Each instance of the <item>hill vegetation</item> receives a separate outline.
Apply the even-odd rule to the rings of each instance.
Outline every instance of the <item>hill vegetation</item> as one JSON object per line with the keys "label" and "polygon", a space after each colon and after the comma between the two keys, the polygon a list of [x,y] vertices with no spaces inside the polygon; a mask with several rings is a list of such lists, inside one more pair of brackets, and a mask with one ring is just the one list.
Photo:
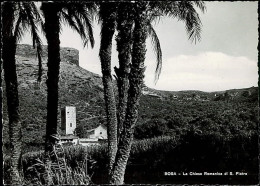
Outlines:
{"label": "hill vegetation", "polygon": [[[192,130],[197,133],[210,134],[215,134],[227,138],[236,135],[252,136],[256,134],[258,119],[258,109],[257,105],[258,89],[257,87],[230,90],[219,92],[183,91],[176,92],[155,90],[144,86],[140,104],[139,117],[134,136],[137,139],[142,139],[165,135],[174,136],[184,134]],[[77,107],[77,125],[81,132],[77,134],[84,138],[85,131],[105,122],[103,91],[102,81],[100,76],[90,72],[78,66],[78,51],[71,48],[62,48],[61,53],[62,62],[60,71],[59,96],[59,107],[61,108],[68,105]],[[44,139],[46,118],[46,73],[47,69],[46,64],[46,47],[44,47],[43,58],[43,79],[41,85],[37,84],[37,63],[34,49],[29,45],[19,45],[17,52],[17,68],[19,85],[20,107],[24,135],[23,142],[27,149],[40,146],[44,143]],[[4,98],[4,123],[3,127],[4,137],[4,144],[8,147],[7,126],[7,116],[5,95]],[[61,135],[64,132],[59,129]]]}

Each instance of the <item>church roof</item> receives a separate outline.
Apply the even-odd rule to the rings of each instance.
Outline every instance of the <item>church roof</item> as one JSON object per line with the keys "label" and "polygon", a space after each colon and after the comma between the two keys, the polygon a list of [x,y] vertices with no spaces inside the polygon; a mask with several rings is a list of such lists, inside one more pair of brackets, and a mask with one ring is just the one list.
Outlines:
{"label": "church roof", "polygon": [[93,129],[86,130],[88,131],[86,132],[90,132],[95,130],[99,127],[101,126],[107,130],[107,128],[104,124],[100,124],[99,126]]}

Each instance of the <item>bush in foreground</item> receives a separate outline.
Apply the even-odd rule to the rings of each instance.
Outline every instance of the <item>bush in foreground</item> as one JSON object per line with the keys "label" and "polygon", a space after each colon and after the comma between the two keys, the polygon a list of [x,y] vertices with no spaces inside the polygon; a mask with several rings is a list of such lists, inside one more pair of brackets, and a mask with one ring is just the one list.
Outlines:
{"label": "bush in foreground", "polygon": [[[70,154],[61,147],[58,146],[54,148],[54,150],[49,156],[45,156],[43,151],[36,152],[32,152],[24,154],[21,159],[21,166],[22,172],[20,176],[21,180],[20,179],[20,184],[25,185],[61,185],[65,184],[72,185],[85,185],[90,183],[90,179],[87,172],[84,160],[76,166],[72,167],[73,163],[72,165],[69,161],[69,164],[66,158],[74,156],[76,158],[80,158],[79,154],[83,153],[79,150],[77,154]],[[4,184],[9,184],[10,177],[9,176],[10,161],[10,157],[4,157]]]}

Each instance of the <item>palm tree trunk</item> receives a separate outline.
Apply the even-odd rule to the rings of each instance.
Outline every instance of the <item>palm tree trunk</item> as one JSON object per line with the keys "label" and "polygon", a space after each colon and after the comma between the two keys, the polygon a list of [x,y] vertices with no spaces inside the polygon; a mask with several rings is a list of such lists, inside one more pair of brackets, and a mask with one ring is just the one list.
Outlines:
{"label": "palm tree trunk", "polygon": [[117,114],[118,120],[118,138],[123,128],[123,123],[125,118],[125,114],[127,103],[127,99],[129,84],[129,80],[130,64],[131,58],[132,36],[132,32],[133,20],[132,16],[131,7],[132,3],[122,3],[119,5],[118,12],[118,17],[117,26],[118,34],[116,39],[117,43],[117,47],[119,63],[119,68],[115,67],[115,72],[117,77],[118,91],[119,102],[118,103],[118,110]]}
{"label": "palm tree trunk", "polygon": [[116,104],[113,86],[113,80],[111,74],[111,58],[112,40],[115,29],[115,8],[113,4],[109,3],[102,3],[101,6],[102,26],[101,31],[101,37],[100,52],[99,54],[101,62],[102,73],[103,77],[102,77],[104,89],[104,96],[106,108],[107,121],[108,143],[109,166],[108,174],[110,175],[115,159],[116,154],[117,150],[117,123],[116,108]]}
{"label": "palm tree trunk", "polygon": [[19,167],[21,155],[22,137],[21,125],[19,109],[18,86],[16,70],[15,58],[16,48],[16,41],[13,36],[7,37],[3,36],[3,61],[4,75],[6,87],[6,92],[8,112],[9,124],[10,147],[11,157],[10,175],[11,179],[11,184],[18,184],[20,180],[19,177]]}
{"label": "palm tree trunk", "polygon": [[19,171],[19,167],[21,156],[22,136],[20,116],[19,109],[18,84],[17,80],[15,54],[16,52],[16,40],[12,33],[13,22],[14,18],[14,8],[12,3],[6,3],[2,13],[2,19],[4,27],[3,32],[3,48],[2,52],[3,62],[4,76],[6,87],[6,92],[8,112],[9,124],[10,149],[11,155],[10,161],[11,161],[10,171],[11,183],[9,184],[19,184],[20,180]]}
{"label": "palm tree trunk", "polygon": [[133,128],[137,120],[138,114],[139,101],[140,99],[143,81],[145,68],[144,67],[144,63],[146,51],[146,45],[145,43],[147,35],[147,31],[146,27],[147,27],[145,20],[146,20],[145,9],[144,3],[137,2],[137,13],[135,19],[135,26],[133,35],[134,39],[132,55],[132,65],[129,80],[128,102],[127,103],[126,115],[122,132],[120,138],[114,168],[112,173],[112,177],[109,184],[123,184],[125,171],[130,152],[133,139]]}
{"label": "palm tree trunk", "polygon": [[48,77],[47,82],[47,114],[46,135],[45,148],[45,152],[51,152],[54,144],[55,144],[55,140],[52,136],[57,134],[57,128],[58,106],[58,85],[59,79],[60,57],[60,43],[59,36],[60,28],[58,12],[57,8],[54,3],[42,3],[42,9],[44,14],[45,20],[45,32],[48,45],[48,60],[47,64],[48,68],[47,77]]}

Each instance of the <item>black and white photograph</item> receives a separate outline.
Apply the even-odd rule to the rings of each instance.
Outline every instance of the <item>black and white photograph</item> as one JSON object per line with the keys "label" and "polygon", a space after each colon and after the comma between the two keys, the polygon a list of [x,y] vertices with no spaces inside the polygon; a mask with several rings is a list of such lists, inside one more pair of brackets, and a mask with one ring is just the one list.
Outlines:
{"label": "black and white photograph", "polygon": [[124,0],[82,1],[1,1],[1,59],[0,68],[1,76],[0,87],[1,91],[2,169],[1,180],[3,185],[119,185],[145,184],[154,185],[160,184],[177,185],[197,184],[208,185],[259,185],[259,110],[258,53],[259,1],[168,1]]}

